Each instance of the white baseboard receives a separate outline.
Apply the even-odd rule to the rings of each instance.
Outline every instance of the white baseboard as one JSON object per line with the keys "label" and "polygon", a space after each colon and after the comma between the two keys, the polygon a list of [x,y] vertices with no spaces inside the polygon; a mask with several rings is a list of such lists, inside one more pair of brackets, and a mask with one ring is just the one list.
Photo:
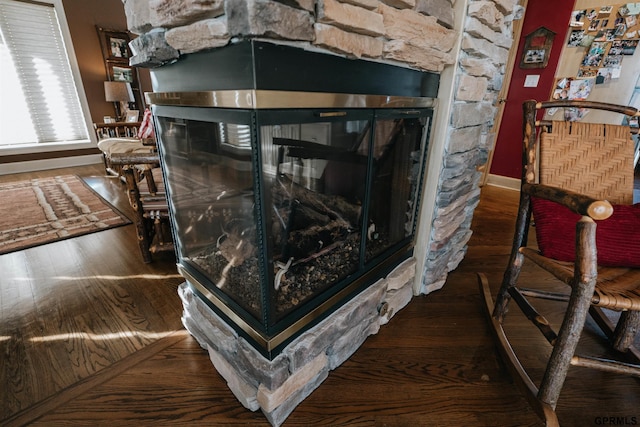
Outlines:
{"label": "white baseboard", "polygon": [[0,164],[0,175],[4,175],[16,173],[31,172],[42,170],[88,165],[100,163],[103,163],[103,158],[101,154],[78,156],[39,160]]}
{"label": "white baseboard", "polygon": [[508,189],[519,191],[521,186],[521,180],[519,179],[490,174],[488,174],[487,184]]}

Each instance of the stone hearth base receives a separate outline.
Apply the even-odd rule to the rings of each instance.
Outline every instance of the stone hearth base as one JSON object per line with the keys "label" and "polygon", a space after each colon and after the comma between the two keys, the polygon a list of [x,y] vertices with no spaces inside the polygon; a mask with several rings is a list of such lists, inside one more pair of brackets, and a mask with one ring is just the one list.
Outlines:
{"label": "stone hearth base", "polygon": [[412,299],[415,273],[415,261],[412,257],[396,267],[387,277],[376,282],[320,323],[304,333],[288,345],[283,350],[273,361],[269,361],[240,336],[203,301],[195,295],[187,283],[183,283],[178,290],[184,306],[182,321],[186,328],[209,354],[214,367],[225,379],[232,392],[245,407],[253,411],[260,408],[273,426],[279,426],[298,405],[327,378],[329,372],[343,363],[359,348],[369,335],[376,334],[383,325]]}

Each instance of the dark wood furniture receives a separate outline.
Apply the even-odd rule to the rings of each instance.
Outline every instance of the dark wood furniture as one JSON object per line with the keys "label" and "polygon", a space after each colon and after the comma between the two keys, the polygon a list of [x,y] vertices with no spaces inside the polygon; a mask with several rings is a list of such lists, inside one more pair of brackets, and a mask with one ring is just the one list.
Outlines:
{"label": "dark wood furniture", "polygon": [[[511,255],[494,305],[486,276],[479,274],[480,285],[497,344],[514,377],[538,414],[549,425],[559,425],[555,409],[570,366],[579,366],[623,374],[640,375],[640,352],[632,345],[640,323],[640,269],[599,266],[596,242],[597,223],[613,214],[612,204],[628,204],[632,200],[633,186],[617,193],[617,186],[599,188],[597,182],[606,182],[604,175],[621,179],[621,175],[629,175],[633,183],[633,148],[625,150],[625,160],[618,165],[610,162],[597,177],[592,173],[597,149],[610,150],[610,144],[619,144],[615,151],[629,144],[633,145],[630,128],[623,126],[574,122],[569,126],[578,136],[568,136],[555,130],[568,127],[558,122],[540,122],[535,118],[547,109],[588,108],[592,116],[598,109],[619,113],[617,124],[622,122],[621,115],[638,116],[637,109],[624,106],[584,101],[552,101],[546,102],[526,101],[523,107],[523,173],[519,208]],[[532,218],[532,201],[534,197],[553,201],[580,215],[576,225],[575,262],[562,262],[543,256],[535,245],[527,242]],[[539,330],[553,347],[541,380],[535,382],[524,361],[528,355],[517,354],[508,334],[507,312],[512,300]],[[577,355],[576,350],[589,312],[617,352],[611,357]],[[544,144],[576,144],[572,153],[588,150],[588,160],[555,167],[553,173],[548,173],[548,163],[557,162],[557,155],[545,155]],[[526,261],[531,261],[568,286],[570,292],[550,292],[545,287],[549,282],[537,277],[524,285],[528,275],[520,275]],[[564,310],[562,325],[557,333],[538,308],[539,299],[534,307],[533,298],[560,302]],[[570,184],[560,184],[568,173],[576,175]],[[606,313],[619,313],[619,320],[614,324],[616,317]],[[621,133],[614,137],[614,130]]]}
{"label": "dark wood furniture", "polygon": [[157,153],[146,155],[135,154],[112,154],[111,163],[118,168],[124,180],[129,201],[134,212],[134,219],[140,252],[145,263],[151,263],[153,254],[162,251],[174,251],[173,239],[171,233],[168,206],[162,174]]}
{"label": "dark wood furniture", "polygon": [[94,127],[98,141],[98,148],[102,151],[106,172],[112,175],[120,176],[120,171],[119,166],[114,165],[110,159],[115,155],[130,155],[137,154],[143,156],[148,156],[156,152],[155,139],[141,139],[137,137],[141,122],[116,122],[114,123],[94,123]]}

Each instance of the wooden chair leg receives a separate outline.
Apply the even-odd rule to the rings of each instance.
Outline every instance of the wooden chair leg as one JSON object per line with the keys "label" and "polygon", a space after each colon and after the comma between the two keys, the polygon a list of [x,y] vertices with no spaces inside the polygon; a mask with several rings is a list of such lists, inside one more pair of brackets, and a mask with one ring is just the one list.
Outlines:
{"label": "wooden chair leg", "polygon": [[151,254],[149,249],[150,243],[149,231],[146,224],[147,220],[142,210],[142,205],[139,192],[137,187],[135,173],[131,168],[123,168],[123,173],[124,175],[130,202],[132,208],[135,216],[134,220],[136,229],[136,233],[138,242],[144,263],[149,263],[152,261]]}
{"label": "wooden chair leg", "polygon": [[153,177],[152,171],[150,168],[146,168],[142,173],[143,176],[147,184],[149,193],[153,195],[157,194],[157,186]]}
{"label": "wooden chair leg", "polygon": [[597,276],[595,233],[596,226],[593,220],[583,217],[578,224],[576,230],[576,240],[581,244],[577,246],[582,249],[576,254],[574,274],[571,294],[557,339],[553,345],[553,350],[540,386],[539,395],[540,400],[548,404],[555,409],[559,395],[565,380],[588,314],[595,288]]}
{"label": "wooden chair leg", "polygon": [[509,291],[510,288],[514,287],[517,282],[524,261],[524,257],[521,253],[517,252],[512,257],[504,274],[502,285],[497,295],[492,315],[501,322],[502,322],[508,310],[508,305],[511,298]]}
{"label": "wooden chair leg", "polygon": [[573,286],[572,295],[567,308],[567,313],[571,313],[566,316],[561,327],[540,386],[539,397],[542,401],[548,404],[555,409],[561,389],[565,380],[573,357],[584,326],[595,286],[595,279],[592,283]]}
{"label": "wooden chair leg", "polygon": [[616,350],[623,352],[627,352],[633,344],[638,331],[640,328],[640,312],[636,311],[623,311],[614,332],[613,345]]}
{"label": "wooden chair leg", "polygon": [[139,246],[142,256],[144,263],[151,263],[152,261],[151,253],[149,249],[149,239],[147,230],[143,223],[139,225],[136,224],[138,235],[138,240]]}
{"label": "wooden chair leg", "polygon": [[[640,316],[638,312],[623,312],[617,324],[604,312],[602,308],[595,306],[591,306],[590,313],[592,317],[611,342],[613,347],[622,352],[624,357],[631,363],[640,364],[640,349],[634,345],[633,338],[635,335],[634,330],[638,331],[638,326],[633,324],[639,321]],[[615,343],[619,340],[619,344]]]}
{"label": "wooden chair leg", "polygon": [[154,235],[156,236],[156,240],[158,245],[163,245],[165,241],[163,232],[161,218],[160,213],[158,210],[156,213],[155,211],[154,226]]}

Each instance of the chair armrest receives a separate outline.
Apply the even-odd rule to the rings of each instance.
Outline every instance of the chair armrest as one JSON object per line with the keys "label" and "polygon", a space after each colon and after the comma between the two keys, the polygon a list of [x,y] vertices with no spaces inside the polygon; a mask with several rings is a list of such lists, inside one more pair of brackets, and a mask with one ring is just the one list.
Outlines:
{"label": "chair armrest", "polygon": [[112,164],[121,165],[140,165],[147,164],[156,165],[160,163],[159,155],[156,153],[141,154],[131,153],[117,153],[112,155],[110,159]]}
{"label": "chair armrest", "polygon": [[583,216],[587,216],[595,220],[603,220],[609,218],[613,213],[613,207],[610,202],[603,200],[595,199],[585,195],[570,191],[542,184],[532,184],[526,183],[522,185],[522,191],[531,196],[546,199],[558,203]]}

